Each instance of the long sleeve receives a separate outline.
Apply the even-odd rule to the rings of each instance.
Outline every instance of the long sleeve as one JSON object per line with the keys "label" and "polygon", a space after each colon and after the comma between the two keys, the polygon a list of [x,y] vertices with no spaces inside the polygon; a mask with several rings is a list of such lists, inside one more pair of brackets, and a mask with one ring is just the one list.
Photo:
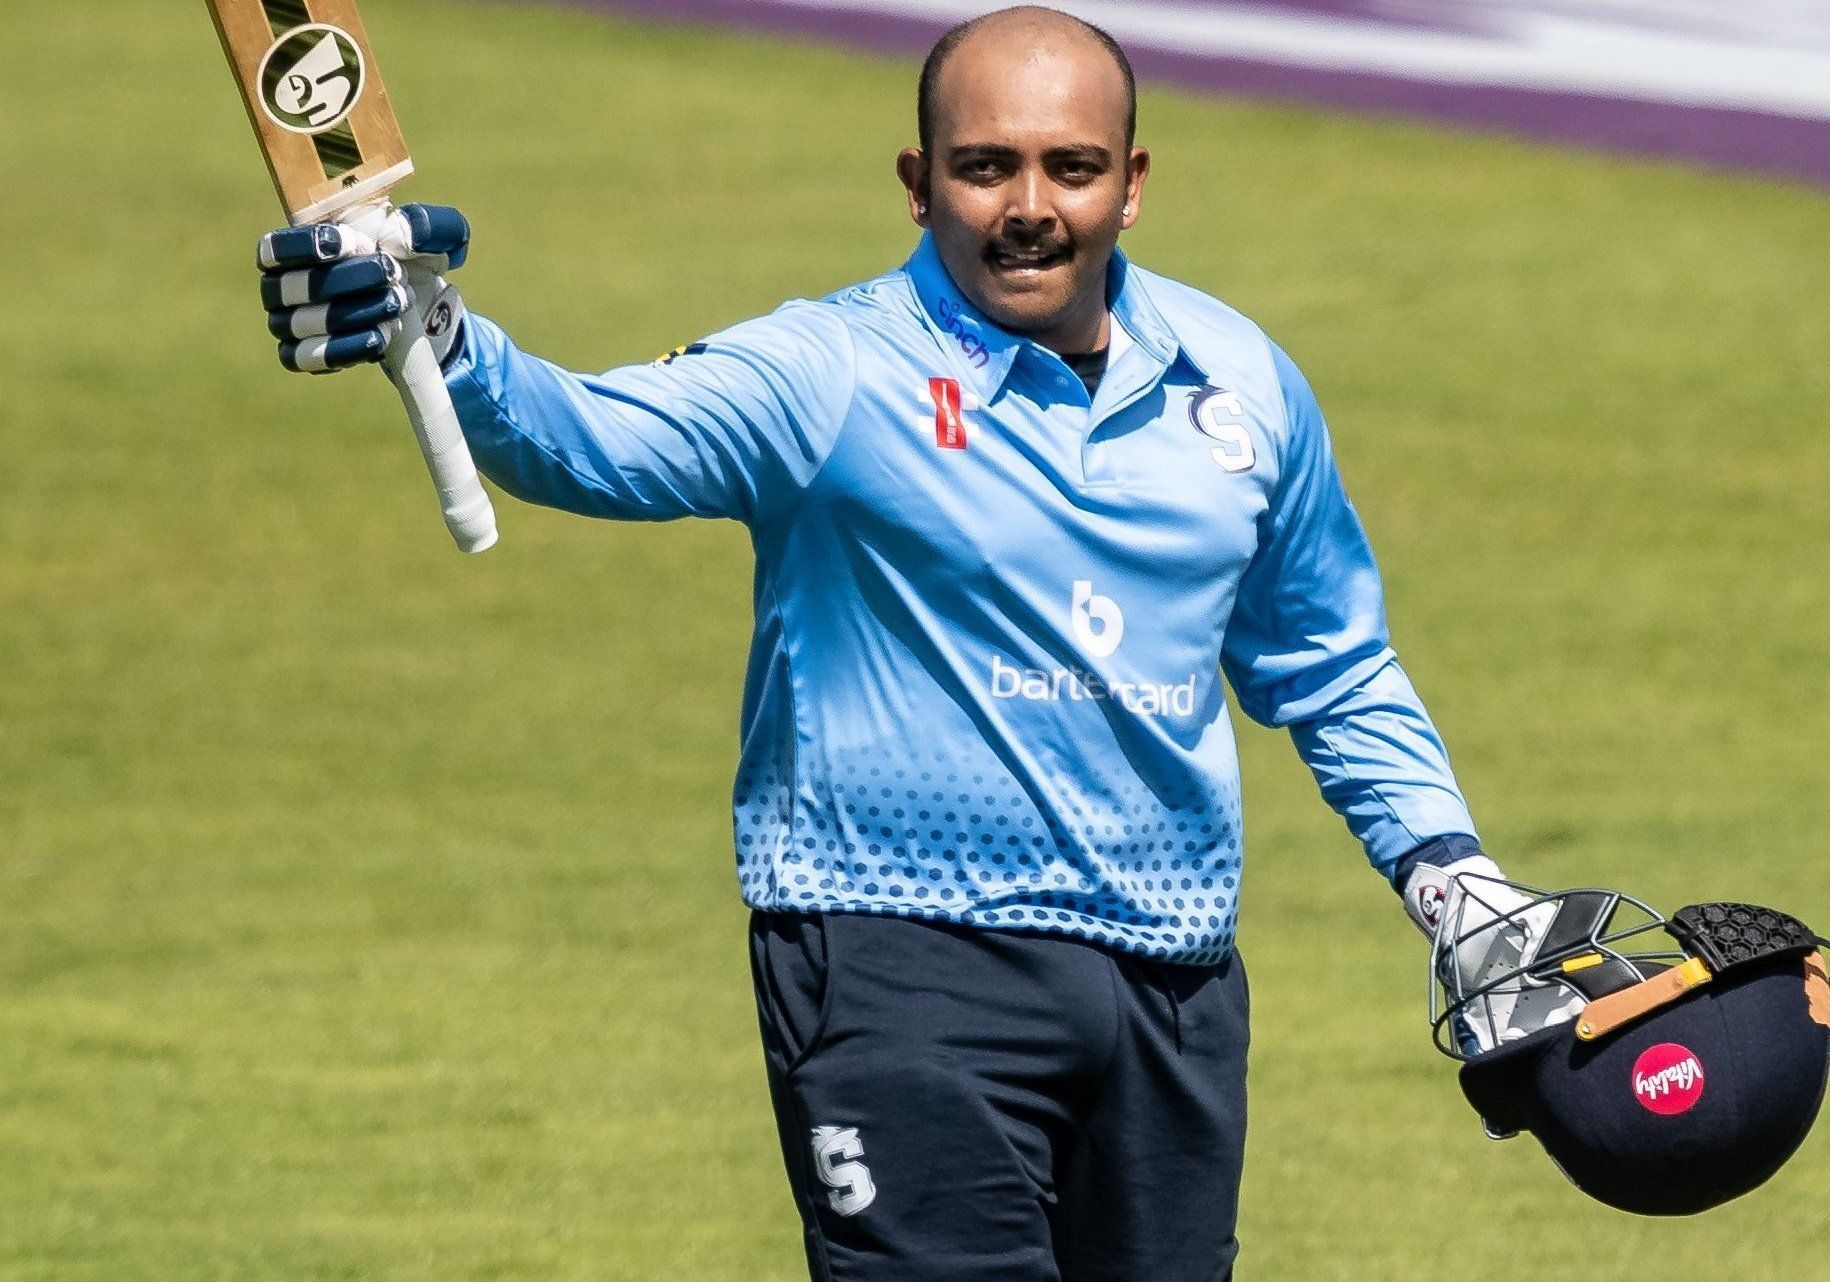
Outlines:
{"label": "long sleeve", "polygon": [[1324,421],[1307,382],[1285,354],[1273,347],[1287,422],[1280,467],[1258,550],[1242,579],[1223,649],[1223,665],[1244,712],[1262,724],[1286,727],[1325,798],[1364,846],[1373,865],[1390,878],[1404,856],[1434,836],[1475,831],[1438,733],[1389,644],[1380,580],[1368,541],[1339,478]]}
{"label": "long sleeve", "polygon": [[447,371],[447,384],[479,470],[504,489],[522,500],[592,516],[633,520],[663,520],[685,516],[726,517],[753,524],[798,495],[829,453],[847,413],[856,379],[850,329],[833,307],[793,302],[769,316],[740,324],[652,364],[619,368],[597,376],[578,375],[520,351],[497,324],[474,314],[467,318],[463,352]]}

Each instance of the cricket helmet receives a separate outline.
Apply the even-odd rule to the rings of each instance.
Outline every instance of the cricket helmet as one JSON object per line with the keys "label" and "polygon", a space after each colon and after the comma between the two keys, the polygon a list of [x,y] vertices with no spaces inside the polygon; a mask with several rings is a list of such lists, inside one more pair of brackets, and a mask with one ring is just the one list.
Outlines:
{"label": "cricket helmet", "polygon": [[1431,1014],[1438,1048],[1462,1062],[1460,1085],[1494,1139],[1529,1131],[1573,1184],[1606,1205],[1642,1215],[1692,1215],[1749,1192],[1772,1176],[1801,1145],[1819,1112],[1830,1067],[1830,982],[1817,950],[1827,942],[1784,912],[1738,903],[1691,904],[1666,918],[1635,898],[1610,890],[1539,891],[1506,882],[1500,895],[1459,895],[1435,934]]}

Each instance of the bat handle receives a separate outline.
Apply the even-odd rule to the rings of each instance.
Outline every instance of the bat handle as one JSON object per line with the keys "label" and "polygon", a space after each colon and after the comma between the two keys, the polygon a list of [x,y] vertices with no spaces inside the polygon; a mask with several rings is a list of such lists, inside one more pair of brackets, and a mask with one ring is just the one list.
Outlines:
{"label": "bat handle", "polygon": [[[461,552],[482,553],[496,543],[498,535],[493,506],[482,486],[459,423],[439,363],[426,334],[428,308],[438,309],[440,300],[412,293],[409,313],[402,318],[403,333],[413,337],[392,342],[382,361],[383,369],[399,393],[438,495],[444,522]],[[340,219],[373,242],[373,246],[397,253],[411,242],[404,225],[384,199],[346,211]]]}
{"label": "bat handle", "polygon": [[[461,552],[482,553],[496,543],[498,535],[493,507],[480,481],[439,366],[428,339],[423,335],[423,314],[410,318],[412,342],[395,342],[383,360],[383,366],[400,395],[438,495],[445,524]],[[413,310],[418,314],[424,304],[416,299]]]}

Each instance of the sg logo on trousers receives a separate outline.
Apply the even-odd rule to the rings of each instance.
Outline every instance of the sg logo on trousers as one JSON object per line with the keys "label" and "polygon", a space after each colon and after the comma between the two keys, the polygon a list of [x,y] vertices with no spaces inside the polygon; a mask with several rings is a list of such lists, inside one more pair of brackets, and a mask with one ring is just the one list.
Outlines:
{"label": "sg logo on trousers", "polygon": [[861,1160],[865,1151],[855,1127],[815,1127],[812,1132],[812,1147],[818,1176],[829,1189],[828,1198],[836,1214],[848,1217],[859,1214],[874,1202],[876,1189],[868,1169]]}

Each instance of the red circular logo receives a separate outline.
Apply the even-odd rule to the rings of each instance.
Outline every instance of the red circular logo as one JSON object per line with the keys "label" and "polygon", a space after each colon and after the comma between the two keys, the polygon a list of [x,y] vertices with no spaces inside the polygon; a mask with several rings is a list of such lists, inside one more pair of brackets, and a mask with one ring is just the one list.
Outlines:
{"label": "red circular logo", "polygon": [[1639,1103],[1655,1114],[1670,1116],[1687,1112],[1700,1100],[1705,1086],[1704,1070],[1698,1057],[1687,1047],[1674,1043],[1660,1043],[1649,1048],[1638,1057],[1632,1072],[1634,1094]]}

